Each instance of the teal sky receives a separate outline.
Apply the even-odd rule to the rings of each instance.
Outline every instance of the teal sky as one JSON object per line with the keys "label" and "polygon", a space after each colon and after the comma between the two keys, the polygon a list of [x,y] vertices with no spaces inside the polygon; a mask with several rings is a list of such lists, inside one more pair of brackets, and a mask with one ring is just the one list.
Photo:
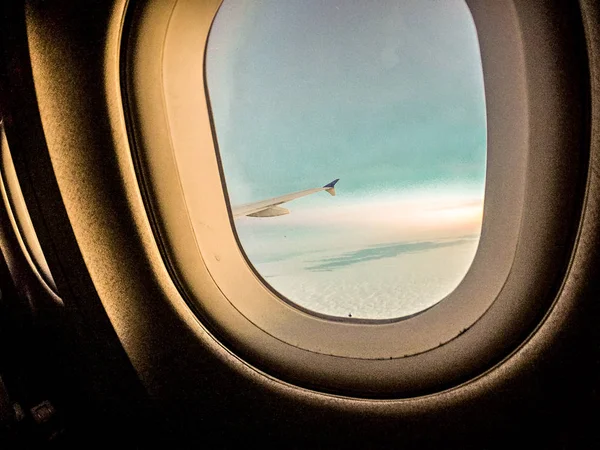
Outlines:
{"label": "teal sky", "polygon": [[206,60],[207,83],[229,199],[234,206],[323,185],[339,177],[336,198],[321,192],[286,204],[291,214],[273,218],[239,218],[234,225],[247,256],[265,279],[283,295],[312,310],[335,315],[371,318],[398,317],[430,306],[456,287],[471,264],[481,227],[486,161],[486,117],[482,69],[476,31],[468,8],[463,0],[225,0],[216,18],[209,39]]}
{"label": "teal sky", "polygon": [[244,1],[226,0],[217,17],[210,36],[207,57],[207,79],[222,160],[231,201],[238,204],[325,184],[335,178],[341,178],[339,189],[348,195],[385,190],[403,190],[435,184],[483,187],[486,152],[485,108],[480,58],[475,29],[466,4],[461,0],[380,0],[376,1],[320,0],[258,0]]}

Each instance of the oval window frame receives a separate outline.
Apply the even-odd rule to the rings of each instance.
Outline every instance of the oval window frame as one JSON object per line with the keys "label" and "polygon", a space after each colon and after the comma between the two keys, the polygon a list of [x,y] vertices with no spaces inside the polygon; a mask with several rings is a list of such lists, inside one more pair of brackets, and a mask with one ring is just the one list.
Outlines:
{"label": "oval window frame", "polygon": [[[376,321],[336,320],[306,313],[280,300],[265,286],[245,258],[232,227],[213,129],[206,89],[190,89],[200,76],[204,79],[204,58],[199,58],[202,70],[167,70],[190,59],[190,49],[206,48],[206,40],[220,1],[200,2],[185,0],[166,2],[151,1],[137,2],[122,53],[122,84],[133,152],[148,211],[170,273],[189,304],[218,337],[255,366],[304,385],[358,395],[403,396],[435,390],[484,370],[519,345],[547,310],[560,287],[546,281],[559,279],[566,269],[576,229],[565,233],[557,224],[579,210],[585,155],[580,155],[572,165],[564,164],[581,144],[585,110],[575,104],[578,96],[584,98],[585,85],[575,95],[569,86],[581,68],[564,70],[567,63],[551,56],[565,50],[544,38],[553,32],[542,18],[548,5],[529,5],[523,2],[504,0],[486,6],[482,0],[467,1],[478,27],[487,31],[480,33],[488,115],[488,167],[482,236],[472,269],[488,275],[487,283],[470,272],[455,292],[426,311],[404,320]],[[204,148],[199,189],[213,196],[191,209],[182,192],[177,155],[164,149],[175,145],[191,154],[196,148]],[[190,110],[198,111],[200,127],[182,132],[177,114],[189,115]],[[486,286],[464,295],[462,285]],[[201,225],[194,234],[188,210]],[[547,124],[567,124],[568,132],[561,131]],[[508,185],[508,190],[489,190],[492,185]],[[189,244],[197,239],[201,250],[194,252]],[[544,248],[544,242],[558,242],[555,248]],[[223,252],[223,239],[228,239],[229,251]],[[578,195],[576,203],[568,200],[573,191]],[[536,223],[551,224],[540,231]],[[235,274],[246,274],[241,284]],[[230,262],[237,251],[238,265]],[[558,258],[563,264],[551,264]]]}

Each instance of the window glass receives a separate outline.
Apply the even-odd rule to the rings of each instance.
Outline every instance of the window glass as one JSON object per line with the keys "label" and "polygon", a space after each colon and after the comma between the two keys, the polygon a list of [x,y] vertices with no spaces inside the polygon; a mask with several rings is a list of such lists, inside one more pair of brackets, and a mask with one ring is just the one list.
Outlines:
{"label": "window glass", "polygon": [[[476,251],[481,230],[486,163],[486,118],[482,69],[476,30],[467,5],[463,0],[380,0],[373,2],[341,0],[225,0],[214,22],[209,39],[206,64],[207,82],[219,151],[237,235],[247,257],[260,276],[284,298],[310,311],[340,317],[379,319],[401,317],[425,310],[453,291],[468,271]],[[314,188],[315,192],[292,199],[288,194]],[[339,179],[333,190],[326,186]]]}

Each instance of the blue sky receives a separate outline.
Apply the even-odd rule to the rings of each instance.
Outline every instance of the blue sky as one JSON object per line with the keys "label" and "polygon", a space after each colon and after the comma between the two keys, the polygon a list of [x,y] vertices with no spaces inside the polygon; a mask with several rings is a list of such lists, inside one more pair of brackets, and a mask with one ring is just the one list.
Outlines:
{"label": "blue sky", "polygon": [[[231,203],[237,205],[321,185],[340,177],[335,199],[322,193],[289,203],[290,215],[269,219],[241,218],[235,225],[248,257],[255,265],[294,258],[316,251],[326,260],[345,261],[352,255],[384,255],[380,258],[395,258],[407,248],[419,249],[435,258],[435,248],[452,248],[430,242],[479,234],[486,164],[486,128],[483,78],[475,27],[464,0],[353,0],[225,0],[213,26],[207,50],[207,81],[220,153]],[[309,283],[312,264],[307,260],[291,269]],[[459,282],[471,261],[453,269]],[[278,290],[295,301],[294,295]],[[385,243],[387,250],[376,250]],[[364,264],[360,272],[369,273]]]}

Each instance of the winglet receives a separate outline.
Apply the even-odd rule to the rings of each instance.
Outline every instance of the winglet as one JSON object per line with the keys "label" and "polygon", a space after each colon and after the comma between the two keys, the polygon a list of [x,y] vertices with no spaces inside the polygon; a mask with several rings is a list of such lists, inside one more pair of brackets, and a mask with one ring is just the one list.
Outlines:
{"label": "winglet", "polygon": [[325,188],[333,188],[339,180],[340,179],[335,179],[335,180],[329,183],[322,187]]}
{"label": "winglet", "polygon": [[335,179],[335,180],[329,183],[322,187],[331,195],[334,196],[336,195],[335,189],[334,187],[339,180],[340,179]]}

